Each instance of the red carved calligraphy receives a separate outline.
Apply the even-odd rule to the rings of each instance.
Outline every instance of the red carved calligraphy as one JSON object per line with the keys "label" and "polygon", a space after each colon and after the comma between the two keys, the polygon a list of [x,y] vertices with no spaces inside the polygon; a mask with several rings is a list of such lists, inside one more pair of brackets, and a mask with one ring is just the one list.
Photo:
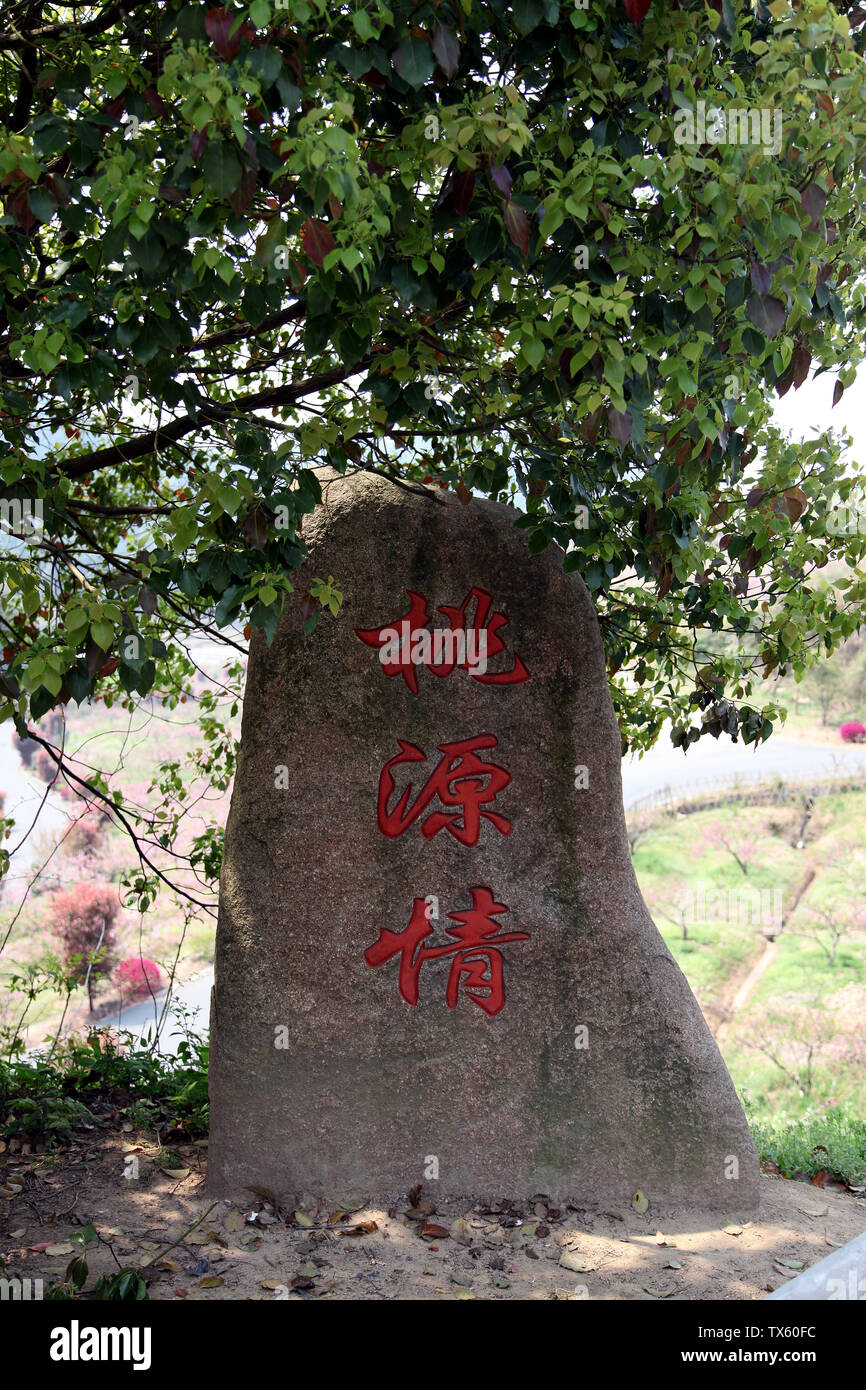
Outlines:
{"label": "red carved calligraphy", "polygon": [[511,782],[511,774],[496,764],[482,761],[478,754],[483,749],[496,747],[497,740],[491,733],[437,746],[442,757],[413,801],[411,784],[404,788],[396,802],[391,805],[395,790],[394,769],[403,764],[427,761],[426,754],[406,740],[398,739],[401,751],[385,764],[380,777],[377,809],[379,829],[390,838],[396,838],[424,815],[436,799],[448,810],[432,810],[421,823],[421,834],[430,840],[443,828],[464,845],[473,846],[478,843],[482,819],[486,819],[504,836],[510,835],[513,827],[511,822],[493,810],[485,809]]}
{"label": "red carved calligraphy", "polygon": [[528,940],[530,934],[521,932],[499,933],[499,924],[493,919],[508,910],[506,906],[496,902],[488,887],[471,888],[472,908],[446,915],[460,925],[445,929],[456,941],[440,946],[422,945],[433,933],[424,899],[415,897],[409,924],[398,934],[383,927],[376,942],[365,951],[365,961],[374,969],[399,956],[398,989],[405,1001],[413,1006],[418,1003],[420,971],[425,962],[451,956],[451,965],[446,988],[446,1004],[449,1009],[456,1009],[461,987],[469,999],[491,1017],[500,1012],[505,1002],[502,946],[510,942]]}
{"label": "red carved calligraphy", "polygon": [[[411,693],[418,694],[418,666],[424,666],[439,678],[446,678],[457,668],[467,669],[474,680],[491,685],[510,685],[529,680],[529,674],[519,656],[515,654],[510,668],[496,672],[487,671],[488,660],[508,650],[499,633],[508,621],[503,614],[493,609],[493,597],[489,592],[476,586],[472,588],[459,605],[442,605],[436,610],[448,620],[448,627],[430,630],[430,605],[424,596],[407,589],[411,608],[402,618],[378,628],[355,630],[358,637],[368,646],[378,648],[380,663],[387,678],[402,676]],[[469,608],[475,602],[474,616],[469,620]]]}

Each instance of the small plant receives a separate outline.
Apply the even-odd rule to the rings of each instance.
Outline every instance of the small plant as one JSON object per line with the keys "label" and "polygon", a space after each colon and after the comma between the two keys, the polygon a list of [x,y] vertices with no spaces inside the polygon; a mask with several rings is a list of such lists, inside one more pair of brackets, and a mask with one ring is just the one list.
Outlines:
{"label": "small plant", "polygon": [[90,1300],[105,1301],[143,1301],[149,1299],[145,1276],[138,1270],[120,1267],[114,1274],[99,1276],[92,1290],[84,1296],[83,1291],[89,1272],[86,1251],[88,1246],[101,1240],[93,1225],[88,1225],[80,1231],[69,1236],[70,1242],[80,1246],[80,1252],[70,1261],[61,1284],[51,1284],[45,1294],[45,1298],[57,1301],[68,1300],[83,1296]]}
{"label": "small plant", "polygon": [[106,1029],[92,1029],[84,1039],[73,1037],[57,1045],[43,1057],[0,1061],[0,1137],[28,1136],[42,1139],[48,1146],[67,1137],[78,1122],[93,1123],[106,1111],[116,1118],[118,1109],[136,1123],[163,1129],[180,1125],[190,1136],[208,1132],[207,1042],[187,1028],[174,1056],[155,1051],[147,1039]]}

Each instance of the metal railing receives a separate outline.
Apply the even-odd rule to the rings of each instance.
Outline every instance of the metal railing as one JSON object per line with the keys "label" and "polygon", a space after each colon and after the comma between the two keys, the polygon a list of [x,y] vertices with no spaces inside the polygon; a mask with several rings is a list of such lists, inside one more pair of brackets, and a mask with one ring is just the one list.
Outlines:
{"label": "metal railing", "polygon": [[732,804],[801,804],[805,798],[831,794],[841,794],[866,790],[866,770],[853,774],[811,774],[789,777],[779,774],[758,774],[700,779],[663,787],[629,801],[625,808],[627,817],[656,809],[667,809],[686,813]]}

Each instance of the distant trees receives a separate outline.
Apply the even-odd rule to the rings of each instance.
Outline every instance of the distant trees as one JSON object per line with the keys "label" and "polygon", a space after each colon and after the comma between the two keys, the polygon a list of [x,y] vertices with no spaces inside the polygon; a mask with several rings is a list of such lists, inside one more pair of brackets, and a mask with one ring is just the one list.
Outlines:
{"label": "distant trees", "polygon": [[49,921],[63,948],[63,957],[71,976],[87,988],[90,1008],[92,1013],[95,982],[111,973],[115,943],[113,927],[120,905],[115,891],[110,884],[79,883],[72,888],[55,893],[50,904]]}
{"label": "distant trees", "polygon": [[792,934],[814,941],[826,956],[831,968],[835,967],[839,945],[846,936],[866,931],[866,905],[859,902],[842,904],[832,902],[827,904],[815,905],[811,904],[805,908],[802,920],[792,930]]}
{"label": "distant trees", "polygon": [[797,998],[790,1001],[783,999],[778,1006],[767,1010],[752,1026],[743,1039],[744,1046],[750,1051],[764,1056],[776,1066],[789,1084],[804,1097],[811,1096],[816,1080],[815,1071],[816,1065],[834,1041],[838,1043],[840,1036],[834,1026],[832,1016],[815,1000],[807,1001]]}

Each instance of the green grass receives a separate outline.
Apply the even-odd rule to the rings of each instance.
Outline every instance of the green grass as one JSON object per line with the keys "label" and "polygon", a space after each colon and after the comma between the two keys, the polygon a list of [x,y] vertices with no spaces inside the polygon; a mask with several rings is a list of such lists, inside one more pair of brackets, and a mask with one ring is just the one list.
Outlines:
{"label": "green grass", "polygon": [[844,1110],[831,1110],[823,1113],[810,1111],[796,1117],[783,1113],[773,1117],[750,1119],[751,1130],[762,1161],[771,1161],[777,1164],[785,1177],[804,1172],[810,1178],[823,1171],[854,1186],[862,1186],[866,1181],[866,1123]]}
{"label": "green grass", "polygon": [[[777,941],[772,959],[739,1013],[729,1023],[721,1047],[737,1088],[749,1090],[753,1121],[767,1129],[778,1115],[817,1126],[822,1106],[832,1118],[840,1107],[853,1116],[866,1115],[866,1046],[860,1039],[866,1007],[866,932],[859,927],[841,939],[833,966],[818,943],[797,933],[810,921],[808,906],[835,904],[845,913],[855,904],[860,862],[866,868],[866,793],[818,797],[803,851],[789,845],[796,807],[728,807],[662,820],[637,847],[633,864],[656,924],[710,1020],[717,1018],[719,1005],[728,1005],[750,970],[763,957],[767,943],[763,922],[749,923],[744,912],[737,912],[741,890],[781,892],[782,910],[787,916],[811,866],[817,873]],[[720,824],[731,834],[754,844],[758,851],[745,876],[729,853],[708,842],[709,825]],[[663,914],[680,892],[691,893],[695,911],[688,923],[688,940]],[[725,913],[700,915],[696,899],[716,891],[724,894]],[[770,1041],[785,1069],[757,1049]]]}

